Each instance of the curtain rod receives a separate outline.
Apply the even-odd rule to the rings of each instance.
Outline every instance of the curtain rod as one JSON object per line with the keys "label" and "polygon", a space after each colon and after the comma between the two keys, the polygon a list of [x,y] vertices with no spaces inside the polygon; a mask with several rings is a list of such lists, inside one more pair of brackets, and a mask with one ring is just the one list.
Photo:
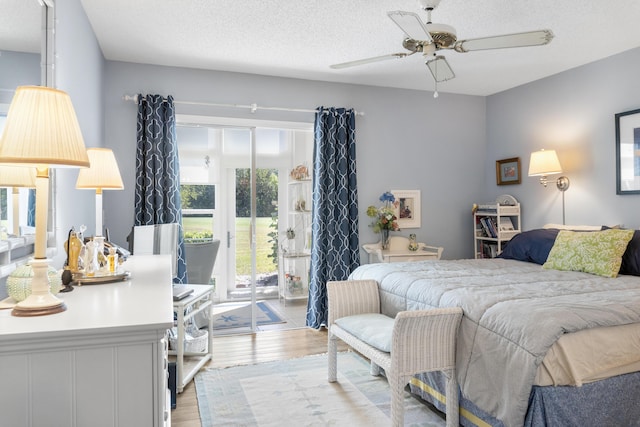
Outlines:
{"label": "curtain rod", "polygon": [[[306,109],[300,109],[280,107],[271,107],[259,106],[255,103],[247,105],[239,104],[233,104],[213,103],[205,102],[183,101],[174,101],[174,104],[192,105],[207,106],[229,108],[249,109],[252,114],[259,110],[282,111],[293,112],[316,113],[316,110]],[[138,95],[125,95],[122,97],[126,101],[132,101],[137,103]],[[354,110],[355,115],[364,116],[364,112],[359,112]]]}

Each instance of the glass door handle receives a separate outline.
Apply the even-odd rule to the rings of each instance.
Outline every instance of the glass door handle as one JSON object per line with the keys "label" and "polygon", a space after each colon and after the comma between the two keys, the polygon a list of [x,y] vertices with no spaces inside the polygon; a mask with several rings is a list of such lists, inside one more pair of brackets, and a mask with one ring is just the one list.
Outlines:
{"label": "glass door handle", "polygon": [[230,231],[227,231],[227,248],[229,249],[231,245],[231,239],[235,236],[232,236]]}

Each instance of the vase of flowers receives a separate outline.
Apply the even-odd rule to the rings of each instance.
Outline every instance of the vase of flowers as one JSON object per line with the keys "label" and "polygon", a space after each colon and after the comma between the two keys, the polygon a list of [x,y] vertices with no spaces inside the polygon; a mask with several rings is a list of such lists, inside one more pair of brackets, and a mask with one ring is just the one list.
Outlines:
{"label": "vase of flowers", "polygon": [[388,249],[389,243],[389,231],[399,231],[400,229],[397,222],[397,217],[395,213],[398,207],[399,203],[391,192],[387,191],[381,195],[379,199],[382,203],[381,207],[369,206],[367,210],[367,215],[373,219],[371,225],[375,233],[381,233],[381,243],[382,249]]}

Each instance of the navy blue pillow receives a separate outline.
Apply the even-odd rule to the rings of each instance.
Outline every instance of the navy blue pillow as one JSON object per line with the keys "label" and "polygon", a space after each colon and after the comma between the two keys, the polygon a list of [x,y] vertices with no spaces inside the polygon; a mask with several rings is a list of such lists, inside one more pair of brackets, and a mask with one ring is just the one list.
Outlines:
{"label": "navy blue pillow", "polygon": [[640,230],[635,230],[632,238],[629,242],[627,248],[622,257],[622,261],[620,269],[619,274],[631,275],[640,276]]}
{"label": "navy blue pillow", "polygon": [[545,263],[559,231],[558,229],[535,229],[533,230],[525,231],[514,236],[506,245],[501,253],[498,257],[505,259],[511,259],[535,263],[541,265]]}

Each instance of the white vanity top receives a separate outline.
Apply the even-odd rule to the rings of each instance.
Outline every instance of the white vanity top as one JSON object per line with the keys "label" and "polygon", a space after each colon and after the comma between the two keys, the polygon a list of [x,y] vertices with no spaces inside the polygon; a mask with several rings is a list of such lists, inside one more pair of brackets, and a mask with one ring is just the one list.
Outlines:
{"label": "white vanity top", "polygon": [[172,292],[172,282],[169,255],[139,255],[132,256],[120,266],[121,270],[130,272],[130,278],[125,281],[74,286],[74,291],[66,293],[56,295],[65,301],[67,307],[66,311],[50,315],[31,317],[13,317],[10,309],[0,310],[0,347],[7,343],[42,338],[81,335],[95,335],[126,332],[127,330],[168,329],[173,325]]}

